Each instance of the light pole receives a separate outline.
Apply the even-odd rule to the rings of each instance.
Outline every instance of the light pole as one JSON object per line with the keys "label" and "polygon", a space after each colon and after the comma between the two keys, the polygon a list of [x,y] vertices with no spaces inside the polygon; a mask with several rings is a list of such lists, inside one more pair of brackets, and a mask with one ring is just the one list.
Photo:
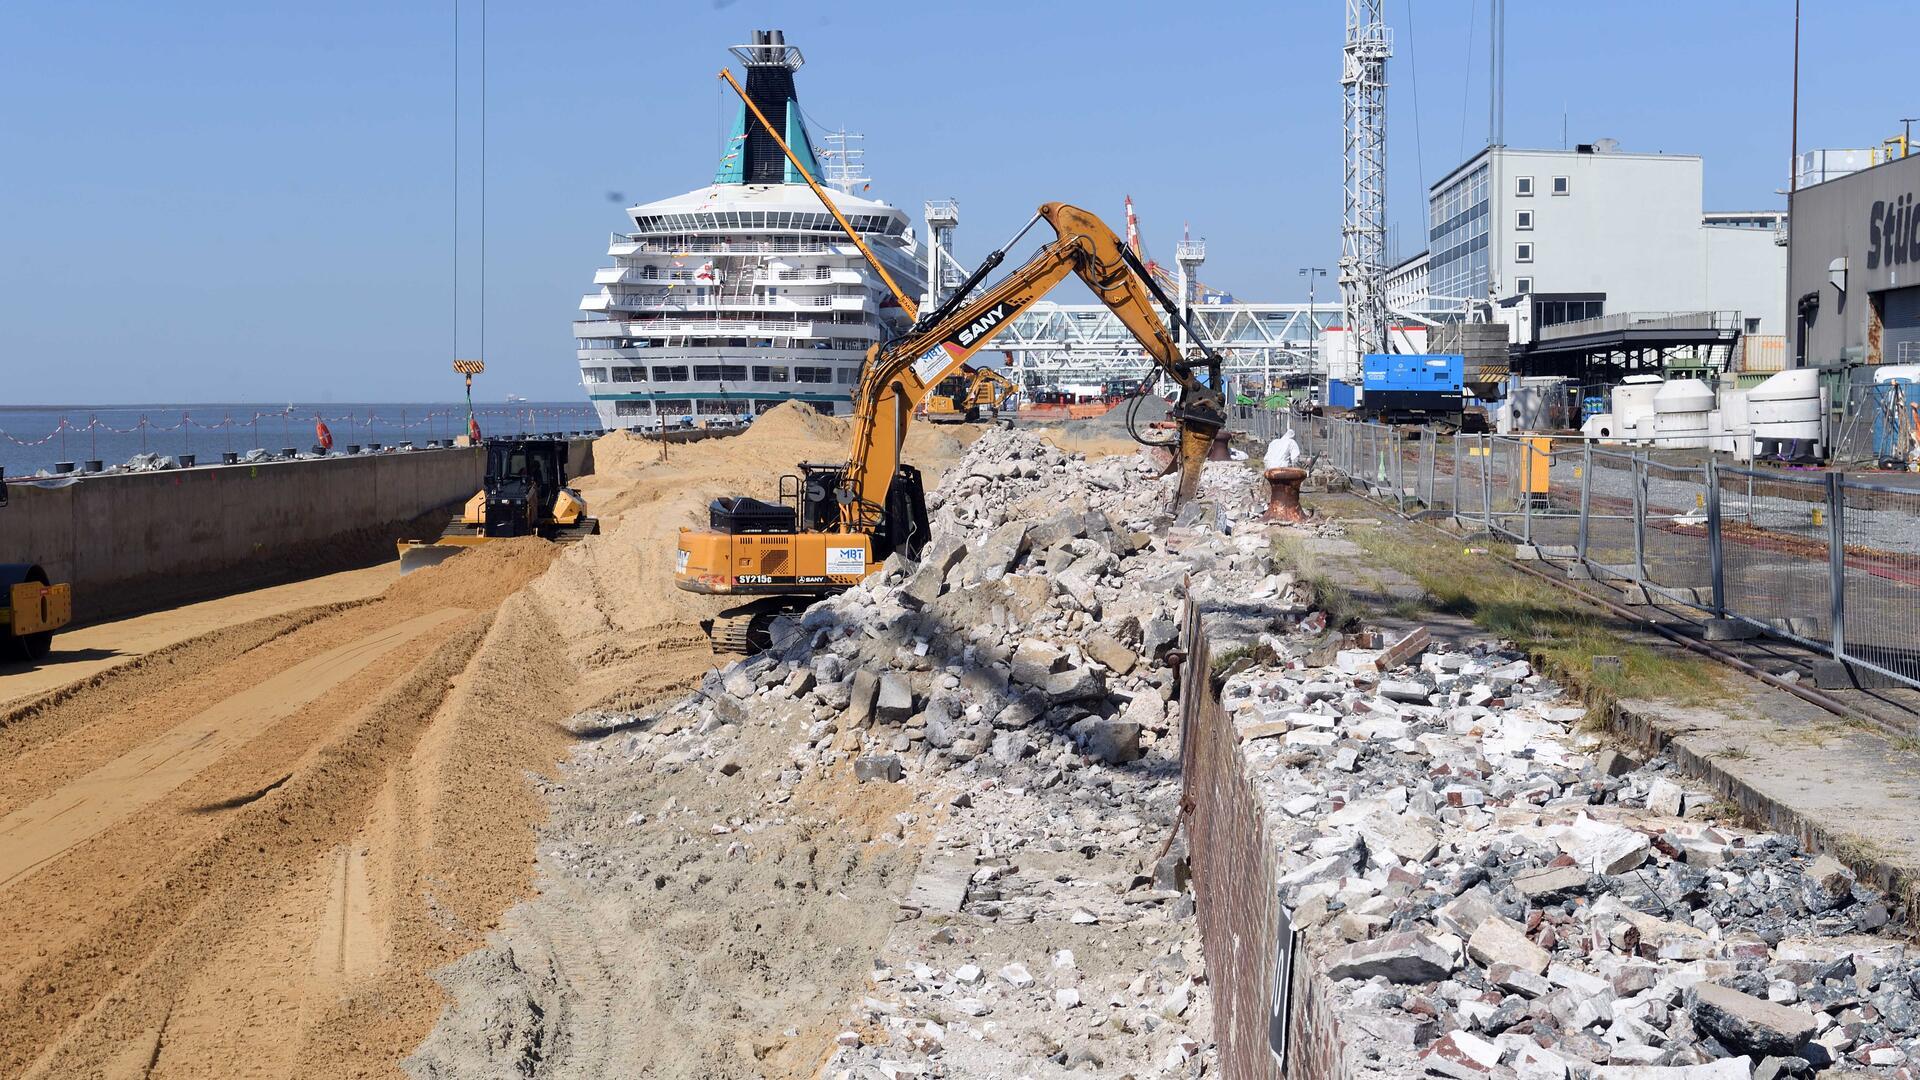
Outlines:
{"label": "light pole", "polygon": [[1318,361],[1317,343],[1318,339],[1318,329],[1314,313],[1314,309],[1316,278],[1327,276],[1327,269],[1315,267],[1307,267],[1298,269],[1298,274],[1306,278],[1309,286],[1309,297],[1308,316],[1310,339],[1310,353],[1309,374],[1314,376]]}

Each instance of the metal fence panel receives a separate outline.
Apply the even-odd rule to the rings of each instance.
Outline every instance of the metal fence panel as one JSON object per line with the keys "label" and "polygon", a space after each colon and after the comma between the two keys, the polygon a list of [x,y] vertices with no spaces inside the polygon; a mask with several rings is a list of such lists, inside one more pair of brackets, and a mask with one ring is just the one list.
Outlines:
{"label": "metal fence panel", "polygon": [[1833,626],[1831,616],[1833,592],[1824,483],[1733,467],[1717,469],[1721,487],[1721,531],[1722,571],[1726,613],[1822,650],[1830,645]]}
{"label": "metal fence panel", "polygon": [[1909,681],[1920,681],[1920,556],[1920,536],[1915,536],[1914,523],[1920,513],[1920,493],[1850,481],[1838,484],[1844,507],[1841,518],[1843,559],[1841,607],[1845,615],[1843,646],[1846,658]]}
{"label": "metal fence panel", "polygon": [[1911,526],[1920,515],[1920,490],[1849,479],[1838,474],[1796,475],[1729,465],[1658,460],[1649,452],[1560,443],[1547,450],[1531,438],[1402,432],[1379,425],[1319,417],[1286,419],[1273,432],[1293,422],[1303,447],[1324,466],[1407,511],[1423,507],[1537,548],[1544,558],[1577,558],[1597,578],[1629,582],[1665,596],[1745,623],[1920,687],[1920,537]]}

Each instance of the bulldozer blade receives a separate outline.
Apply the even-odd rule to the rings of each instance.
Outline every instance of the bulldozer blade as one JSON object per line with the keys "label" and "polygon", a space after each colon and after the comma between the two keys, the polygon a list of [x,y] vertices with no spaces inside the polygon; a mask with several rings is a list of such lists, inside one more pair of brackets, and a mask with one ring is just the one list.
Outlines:
{"label": "bulldozer blade", "polygon": [[435,566],[464,551],[468,545],[435,544],[413,544],[402,547],[399,553],[400,572],[402,576],[423,568]]}

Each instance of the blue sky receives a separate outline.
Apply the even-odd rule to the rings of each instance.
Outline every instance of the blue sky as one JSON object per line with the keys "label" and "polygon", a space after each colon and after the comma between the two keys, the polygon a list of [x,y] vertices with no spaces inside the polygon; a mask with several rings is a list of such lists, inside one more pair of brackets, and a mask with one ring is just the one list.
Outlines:
{"label": "blue sky", "polygon": [[[928,196],[961,200],[960,256],[970,263],[1052,198],[1091,207],[1119,228],[1123,195],[1133,194],[1151,251],[1169,258],[1183,220],[1210,243],[1203,279],[1248,299],[1304,298],[1296,267],[1337,263],[1340,195],[1339,3],[982,2],[965,5],[765,2],[528,4],[494,0],[488,18],[487,360],[480,396],[579,397],[568,324],[622,214],[608,193],[643,202],[709,182],[724,131],[719,68],[752,28],[779,27],[807,54],[800,98],[814,121],[865,132],[874,194],[913,210]],[[452,4],[11,1],[0,12],[0,274],[0,403],[449,399],[459,393],[453,358]],[[1572,142],[1610,135],[1630,150],[1704,154],[1709,209],[1784,206],[1791,7],[1790,2],[1522,3],[1509,10],[1506,130],[1509,145],[1560,146],[1563,108]],[[1419,250],[1424,188],[1486,140],[1485,0],[1386,0],[1397,49],[1390,66],[1389,209],[1403,254]],[[1801,147],[1865,146],[1899,130],[1899,117],[1920,113],[1903,63],[1887,63],[1886,31],[1911,20],[1904,3],[1811,4],[1803,29]],[[466,2],[462,356],[479,353],[477,0]]]}

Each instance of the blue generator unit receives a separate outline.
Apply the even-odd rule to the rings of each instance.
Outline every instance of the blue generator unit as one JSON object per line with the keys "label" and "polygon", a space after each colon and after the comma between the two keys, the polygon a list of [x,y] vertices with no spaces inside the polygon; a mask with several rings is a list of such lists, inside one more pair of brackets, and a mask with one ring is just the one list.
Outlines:
{"label": "blue generator unit", "polygon": [[1363,357],[1361,411],[1367,418],[1385,423],[1433,423],[1462,428],[1465,413],[1464,356],[1459,354],[1368,354]]}

